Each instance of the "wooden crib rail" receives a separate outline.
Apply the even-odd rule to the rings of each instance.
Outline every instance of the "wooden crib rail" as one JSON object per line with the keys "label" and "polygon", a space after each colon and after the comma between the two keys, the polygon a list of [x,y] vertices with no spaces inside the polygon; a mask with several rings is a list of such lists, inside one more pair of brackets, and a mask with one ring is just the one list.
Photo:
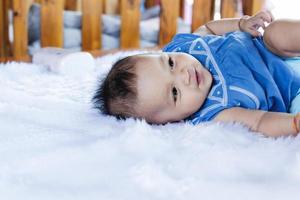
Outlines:
{"label": "wooden crib rail", "polygon": [[100,49],[102,45],[101,38],[102,27],[100,23],[99,22],[101,18],[101,14],[103,9],[103,1],[101,0],[83,0],[82,3],[82,11],[83,9],[82,18],[82,49],[85,51],[97,49]]}
{"label": "wooden crib rail", "polygon": [[161,45],[161,46],[169,42],[176,33],[177,27],[177,19],[179,15],[180,5],[180,4],[179,0],[175,0],[171,1],[167,0],[162,0],[161,3],[160,25],[159,40],[159,45]]}
{"label": "wooden crib rail", "polygon": [[28,25],[28,12],[31,5],[33,1],[31,0],[13,0],[12,2],[13,18],[13,25],[14,29],[13,31],[14,35],[13,48],[13,55],[16,60],[20,60],[25,59],[28,57],[27,48],[28,50],[28,33],[27,29]]}
{"label": "wooden crib rail", "polygon": [[[28,25],[28,15],[29,9],[33,2],[39,2],[41,5],[41,46],[44,47],[48,46],[63,47],[63,12],[65,3],[70,0],[3,0],[0,4],[0,62],[9,57],[8,47],[7,10],[7,1],[12,4],[14,33],[14,37],[12,53],[11,57],[15,60],[28,60],[28,33],[27,29]],[[104,8],[104,3],[108,0],[80,0],[82,11],[82,49],[86,51],[101,50],[101,31],[102,29],[100,21],[102,12]],[[120,40],[120,48],[125,49],[136,48],[140,47],[139,40],[140,4],[141,0],[118,0],[120,3],[121,27]],[[184,0],[160,0],[161,9],[160,20],[159,45],[163,45],[170,41],[176,32],[177,26],[177,19],[181,12]],[[214,4],[214,0],[194,0],[193,9],[192,26],[192,30],[194,30],[203,24],[213,19]],[[236,10],[236,0],[222,0],[221,11],[222,17],[234,17]],[[260,0],[242,0],[247,2],[247,14],[251,14],[255,12],[259,9],[259,5]],[[71,1],[76,2],[76,0]]]}
{"label": "wooden crib rail", "polygon": [[140,45],[140,41],[139,37],[140,33],[139,27],[140,15],[140,0],[121,0],[121,28],[120,43],[120,47],[123,48],[138,48]]}
{"label": "wooden crib rail", "polygon": [[9,2],[5,1],[1,1],[0,4],[0,58],[3,57],[7,57],[10,53],[11,48],[10,47],[8,31],[7,32],[9,24],[8,23],[8,14]]}
{"label": "wooden crib rail", "polygon": [[63,18],[64,0],[42,0],[41,3],[41,46],[45,47],[46,46],[63,47]]}

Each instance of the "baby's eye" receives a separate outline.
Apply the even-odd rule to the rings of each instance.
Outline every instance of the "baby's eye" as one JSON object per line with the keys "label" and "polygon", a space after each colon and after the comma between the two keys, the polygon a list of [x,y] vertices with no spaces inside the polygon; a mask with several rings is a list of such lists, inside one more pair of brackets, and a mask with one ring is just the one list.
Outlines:
{"label": "baby's eye", "polygon": [[172,93],[174,101],[175,103],[177,101],[177,97],[178,93],[177,89],[174,87],[172,89]]}
{"label": "baby's eye", "polygon": [[174,62],[172,58],[170,57],[169,56],[168,63],[171,68],[175,67],[174,66]]}

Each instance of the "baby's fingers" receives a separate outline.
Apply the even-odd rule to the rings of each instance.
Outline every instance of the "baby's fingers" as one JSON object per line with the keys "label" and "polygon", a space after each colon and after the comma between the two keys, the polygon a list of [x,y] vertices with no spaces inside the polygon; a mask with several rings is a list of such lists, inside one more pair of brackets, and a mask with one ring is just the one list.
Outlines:
{"label": "baby's fingers", "polygon": [[257,30],[258,29],[261,27],[264,29],[265,29],[265,23],[263,19],[259,18],[255,18],[252,22],[251,28],[253,28]]}
{"label": "baby's fingers", "polygon": [[255,29],[248,29],[247,32],[249,33],[254,37],[262,36],[261,35],[261,33]]}
{"label": "baby's fingers", "polygon": [[271,13],[267,11],[262,11],[258,12],[255,16],[255,18],[257,18],[261,19],[265,22],[271,23],[273,21],[273,17]]}

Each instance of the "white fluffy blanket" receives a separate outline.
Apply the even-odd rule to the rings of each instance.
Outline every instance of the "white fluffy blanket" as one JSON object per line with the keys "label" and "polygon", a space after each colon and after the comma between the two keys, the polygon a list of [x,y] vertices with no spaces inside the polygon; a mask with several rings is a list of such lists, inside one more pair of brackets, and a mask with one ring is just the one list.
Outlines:
{"label": "white fluffy blanket", "polygon": [[0,199],[5,200],[17,199],[44,200],[51,199],[78,200],[161,200],[228,199],[232,200],[259,199],[300,199],[300,137],[277,138],[279,139],[266,138],[259,134],[250,132],[244,127],[238,124],[225,124],[207,123],[196,126],[185,124],[170,124],[163,126],[152,126],[142,121],[127,120],[121,123],[110,117],[102,116],[93,109],[90,101],[99,75],[103,75],[113,62],[123,54],[115,54],[97,59],[97,68],[88,71],[83,68],[76,71],[51,72],[42,66],[20,63],[0,64]]}

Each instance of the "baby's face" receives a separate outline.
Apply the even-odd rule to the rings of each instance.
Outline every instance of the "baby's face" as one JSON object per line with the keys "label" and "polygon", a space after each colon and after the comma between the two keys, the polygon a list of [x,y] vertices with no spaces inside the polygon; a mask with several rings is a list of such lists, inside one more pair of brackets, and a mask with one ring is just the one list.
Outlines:
{"label": "baby's face", "polygon": [[160,53],[156,54],[143,54],[137,56],[138,60],[136,65],[137,83],[137,110],[139,117],[145,118],[148,122],[160,124],[170,122],[179,121],[189,116],[198,110],[204,102],[210,90],[212,83],[212,77],[208,70],[206,70],[198,60],[188,54],[182,53]]}

